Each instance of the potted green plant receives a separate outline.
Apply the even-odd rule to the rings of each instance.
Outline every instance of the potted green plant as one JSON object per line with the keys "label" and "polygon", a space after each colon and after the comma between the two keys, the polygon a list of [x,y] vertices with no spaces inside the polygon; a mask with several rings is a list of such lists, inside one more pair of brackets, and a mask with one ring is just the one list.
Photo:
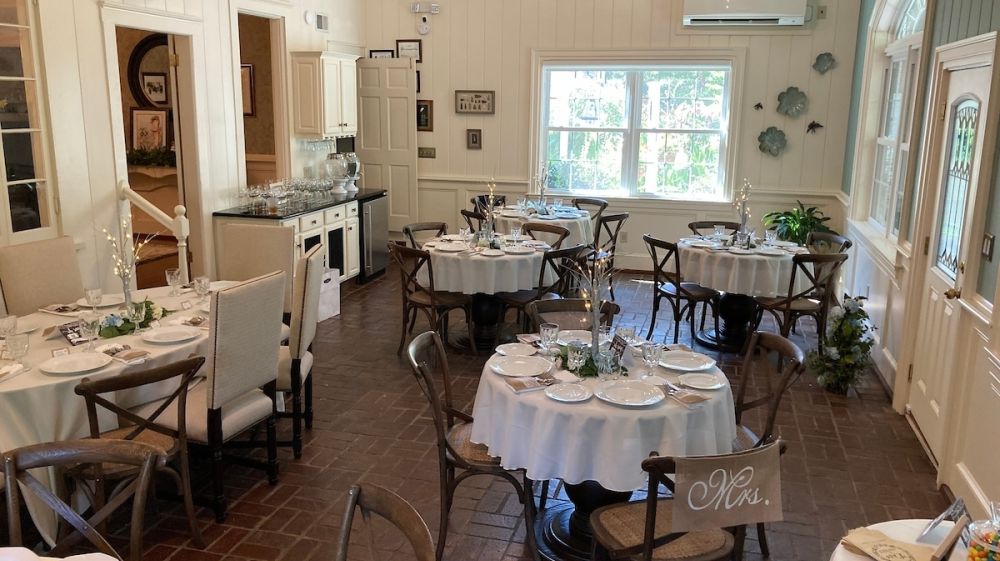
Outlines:
{"label": "potted green plant", "polygon": [[851,297],[845,294],[842,306],[833,310],[829,318],[826,333],[822,335],[824,339],[824,348],[822,353],[815,351],[811,352],[808,359],[808,366],[817,374],[820,385],[833,393],[846,394],[849,388],[857,383],[869,363],[871,350],[874,343],[873,332],[876,328],[870,324],[869,316],[863,307],[864,297]]}
{"label": "potted green plant", "polygon": [[782,240],[792,241],[804,246],[807,237],[810,232],[835,232],[824,223],[832,219],[816,207],[806,208],[801,201],[797,201],[798,206],[786,211],[774,211],[763,216],[766,228],[775,227],[778,238]]}

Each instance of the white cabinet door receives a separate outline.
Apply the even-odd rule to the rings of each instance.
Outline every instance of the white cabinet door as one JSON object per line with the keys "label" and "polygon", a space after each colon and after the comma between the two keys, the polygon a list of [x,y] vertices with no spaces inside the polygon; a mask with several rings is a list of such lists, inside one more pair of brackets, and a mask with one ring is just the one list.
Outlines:
{"label": "white cabinet door", "polygon": [[350,218],[346,221],[345,252],[345,257],[347,273],[348,278],[356,276],[360,273],[360,252],[359,221],[357,218]]}
{"label": "white cabinet door", "polygon": [[340,110],[341,134],[355,134],[357,130],[357,71],[355,59],[345,59],[340,62]]}
{"label": "white cabinet door", "polygon": [[339,60],[322,57],[322,94],[324,107],[323,130],[323,136],[332,136],[341,133],[343,124],[341,116],[341,89],[342,85],[341,64]]}
{"label": "white cabinet door", "polygon": [[324,113],[322,93],[320,58],[306,53],[295,53],[292,58],[292,76],[294,87],[293,120],[293,126],[295,134],[310,136],[322,136],[324,131]]}

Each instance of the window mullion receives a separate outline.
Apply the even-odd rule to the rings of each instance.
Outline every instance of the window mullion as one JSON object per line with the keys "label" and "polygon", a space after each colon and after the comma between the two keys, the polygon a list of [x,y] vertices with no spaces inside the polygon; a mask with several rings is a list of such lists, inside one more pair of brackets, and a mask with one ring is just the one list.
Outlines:
{"label": "window mullion", "polygon": [[637,180],[638,174],[639,129],[641,122],[641,108],[640,71],[630,71],[628,77],[626,95],[626,101],[629,111],[627,123],[628,124],[623,145],[622,180],[631,197],[637,196],[638,192]]}

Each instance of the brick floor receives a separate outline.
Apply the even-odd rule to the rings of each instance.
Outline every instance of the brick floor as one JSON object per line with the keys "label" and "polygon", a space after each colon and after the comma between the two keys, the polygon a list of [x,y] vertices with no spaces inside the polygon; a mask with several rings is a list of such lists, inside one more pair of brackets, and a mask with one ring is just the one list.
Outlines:
{"label": "brick floor", "polygon": [[[231,512],[225,524],[216,524],[207,509],[199,514],[209,547],[199,551],[188,542],[185,522],[176,506],[160,501],[160,511],[147,516],[146,560],[194,560],[241,559],[302,561],[333,559],[346,489],[356,481],[376,483],[398,492],[420,511],[436,537],[438,514],[437,469],[429,413],[404,360],[395,356],[400,318],[398,280],[394,273],[362,288],[352,283],[343,287],[342,315],[321,324],[315,345],[315,427],[307,435],[303,459],[296,461],[283,449],[280,483],[271,488],[261,474],[238,467],[228,470]],[[931,517],[947,505],[936,488],[934,471],[905,420],[893,412],[881,386],[870,376],[852,397],[834,396],[817,387],[814,376],[807,373],[787,395],[778,419],[779,434],[790,444],[782,462],[785,521],[768,525],[773,560],[826,560],[842,535],[851,528],[893,518]],[[461,484],[452,514],[446,559],[486,561],[527,558],[519,503],[504,481],[475,477]],[[624,309],[618,321],[637,326],[644,335],[649,322],[650,284],[639,277],[620,279],[615,295]],[[457,399],[470,410],[485,356],[454,355],[450,359]],[[379,526],[375,542],[384,559],[412,559],[412,553],[399,536]],[[672,322],[661,316],[654,339],[671,335]],[[368,540],[352,539],[351,558],[361,558]],[[737,377],[736,357],[729,356],[722,365],[729,376]],[[798,342],[812,346],[816,332],[808,325]],[[747,560],[761,559],[756,541],[749,539]],[[557,485],[552,488],[557,501],[566,499]]]}

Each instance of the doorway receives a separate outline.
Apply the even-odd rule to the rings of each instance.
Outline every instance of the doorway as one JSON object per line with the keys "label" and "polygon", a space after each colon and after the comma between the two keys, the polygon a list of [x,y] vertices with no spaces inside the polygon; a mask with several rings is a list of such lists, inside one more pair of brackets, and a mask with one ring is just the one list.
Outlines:
{"label": "doorway", "polygon": [[[181,132],[179,114],[183,109],[178,98],[176,66],[176,38],[171,35],[117,25],[115,29],[118,55],[118,67],[129,183],[131,188],[169,216],[174,216],[174,206],[186,204],[180,145]],[[139,289],[165,285],[165,269],[178,267],[177,241],[165,227],[135,205],[131,205],[133,243],[147,242],[140,254],[136,266],[136,284]]]}
{"label": "doorway", "polygon": [[240,98],[242,102],[242,113],[246,185],[264,184],[288,176],[288,140],[283,111],[285,104],[282,58],[284,50],[282,35],[282,20],[245,13],[237,13],[237,24],[239,46]]}

